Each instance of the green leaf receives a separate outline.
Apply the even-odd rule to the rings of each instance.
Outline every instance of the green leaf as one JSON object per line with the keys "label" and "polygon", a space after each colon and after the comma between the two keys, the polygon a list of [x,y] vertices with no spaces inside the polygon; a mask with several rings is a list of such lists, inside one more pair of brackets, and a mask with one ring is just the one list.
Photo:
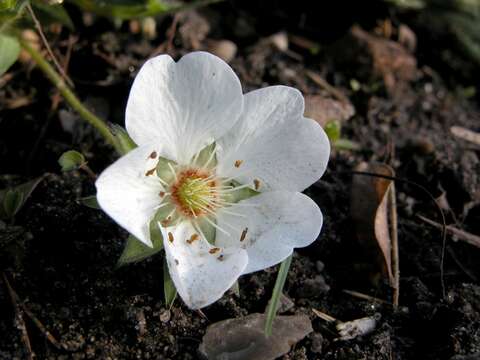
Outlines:
{"label": "green leaf", "polygon": [[356,151],[361,150],[361,148],[360,144],[346,139],[341,138],[343,139],[339,139],[333,143],[333,145],[336,149],[341,150],[345,150]]}
{"label": "green leaf", "polygon": [[193,1],[187,4],[165,0],[111,0],[107,1],[101,0],[68,0],[75,4],[85,11],[93,12],[95,14],[112,18],[124,19],[141,18],[141,17],[154,16],[180,11],[197,7],[221,1],[223,0],[201,0]]}
{"label": "green leaf", "polygon": [[65,9],[61,4],[53,4],[51,5],[43,3],[39,1],[33,1],[31,3],[34,11],[39,20],[43,25],[47,25],[53,23],[59,23],[65,26],[71,30],[73,30],[74,26],[72,21],[69,15]]}
{"label": "green leaf", "polygon": [[40,177],[14,187],[0,190],[0,219],[11,219],[22,208],[26,201],[37,186],[43,179],[44,177]]}
{"label": "green leaf", "polygon": [[273,322],[276,316],[277,311],[279,303],[280,296],[282,292],[288,273],[292,259],[293,254],[292,254],[284,260],[281,264],[278,272],[277,277],[272,294],[271,298],[268,305],[266,312],[265,335],[267,337],[271,335],[272,331]]}
{"label": "green leaf", "polygon": [[164,257],[163,267],[163,271],[164,291],[164,295],[165,303],[166,307],[171,308],[177,295],[177,291],[173,282],[170,275],[167,262],[165,258]]}
{"label": "green leaf", "polygon": [[117,268],[121,267],[129,263],[138,262],[154,255],[163,249],[163,238],[157,222],[154,217],[150,222],[149,226],[150,232],[150,236],[152,243],[153,247],[149,247],[139,240],[132,235],[128,237],[125,247],[117,263]]}
{"label": "green leaf", "polygon": [[13,10],[16,2],[15,0],[0,0],[0,11]]}
{"label": "green leaf", "polygon": [[119,125],[115,124],[114,126],[113,124],[113,133],[122,151],[123,156],[124,155],[126,154],[137,147],[137,146],[128,134],[126,130],[122,127]]}
{"label": "green leaf", "polygon": [[24,200],[24,194],[21,192],[15,189],[9,189],[6,193],[4,198],[3,201],[3,205],[4,211],[8,219],[9,218],[13,218],[15,215],[20,209],[23,204]]}
{"label": "green leaf", "polygon": [[339,121],[337,120],[329,120],[325,125],[324,129],[330,141],[333,143],[339,139],[340,139],[341,133],[341,125]]}
{"label": "green leaf", "polygon": [[97,209],[97,210],[101,209],[100,205],[99,205],[95,194],[90,196],[84,197],[79,199],[78,202],[83,205],[93,209]]}
{"label": "green leaf", "polygon": [[4,34],[0,34],[0,76],[4,74],[16,61],[20,53],[21,48],[18,40],[14,37],[9,36]]}
{"label": "green leaf", "polygon": [[74,150],[69,150],[61,155],[58,161],[59,165],[61,166],[61,170],[64,172],[72,171],[77,169],[86,163],[84,156],[80,153]]}

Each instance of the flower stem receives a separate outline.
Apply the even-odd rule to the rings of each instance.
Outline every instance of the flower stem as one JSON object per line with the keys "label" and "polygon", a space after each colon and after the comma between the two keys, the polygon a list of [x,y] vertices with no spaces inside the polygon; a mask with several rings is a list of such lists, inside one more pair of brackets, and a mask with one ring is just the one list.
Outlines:
{"label": "flower stem", "polygon": [[284,260],[281,264],[278,272],[271,299],[267,308],[266,315],[266,319],[264,332],[266,337],[270,336],[272,333],[273,322],[276,315],[280,296],[282,292],[288,273],[290,266],[292,260],[293,254],[292,254]]}
{"label": "flower stem", "polygon": [[30,46],[27,42],[22,39],[20,39],[21,46],[27,51],[38,66],[57,89],[72,108],[78,112],[80,116],[94,127],[104,138],[109,144],[113,146],[118,153],[122,155],[122,150],[115,137],[106,123],[85,107],[68,86],[67,86],[62,78],[37,50]]}

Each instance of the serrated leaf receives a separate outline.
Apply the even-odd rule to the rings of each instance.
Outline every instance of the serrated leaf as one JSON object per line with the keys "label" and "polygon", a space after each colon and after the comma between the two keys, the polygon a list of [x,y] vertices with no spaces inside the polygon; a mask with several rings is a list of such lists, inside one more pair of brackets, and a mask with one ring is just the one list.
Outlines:
{"label": "serrated leaf", "polygon": [[96,195],[93,195],[85,197],[79,199],[78,201],[83,205],[93,209],[97,209],[97,210],[101,209],[101,208],[97,200]]}
{"label": "serrated leaf", "polygon": [[[42,181],[44,177],[40,177],[14,187],[0,190],[0,219],[10,219],[21,209],[36,187]],[[5,202],[7,201],[7,205],[5,207]],[[8,200],[6,200],[8,196]]]}
{"label": "serrated leaf", "polygon": [[9,189],[6,193],[4,198],[3,201],[3,208],[7,218],[13,218],[15,215],[20,209],[23,204],[24,200],[24,194],[21,192],[15,189]]}
{"label": "serrated leaf", "polygon": [[77,169],[86,163],[85,157],[80,153],[74,150],[70,150],[68,151],[63,153],[60,157],[57,163],[61,166],[61,170],[64,172],[72,171]]}
{"label": "serrated leaf", "polygon": [[117,268],[125,265],[131,263],[138,262],[154,255],[163,249],[163,238],[157,222],[154,217],[150,222],[149,226],[150,230],[150,236],[152,243],[153,247],[149,247],[139,240],[132,235],[128,237],[125,247],[117,263]]}
{"label": "serrated leaf", "polygon": [[42,24],[47,25],[53,23],[59,23],[67,27],[71,30],[73,30],[74,26],[72,21],[69,15],[65,9],[61,4],[54,4],[50,5],[37,1],[31,2],[34,11],[36,15]]}
{"label": "serrated leaf", "polygon": [[16,61],[20,53],[21,48],[18,40],[14,37],[3,34],[0,34],[0,76],[6,72]]}
{"label": "serrated leaf", "polygon": [[170,276],[170,275],[167,262],[165,258],[164,257],[163,268],[164,295],[165,303],[166,307],[171,308],[177,295],[177,291],[173,282]]}

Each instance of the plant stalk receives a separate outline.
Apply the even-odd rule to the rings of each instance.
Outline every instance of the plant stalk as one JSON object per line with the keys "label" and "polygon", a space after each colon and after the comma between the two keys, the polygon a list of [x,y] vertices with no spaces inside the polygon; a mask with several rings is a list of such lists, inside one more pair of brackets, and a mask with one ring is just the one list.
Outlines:
{"label": "plant stalk", "polygon": [[119,154],[123,153],[122,149],[107,124],[85,107],[61,77],[41,54],[40,52],[35,49],[22,39],[19,39],[22,48],[26,50],[39,67],[68,103],[78,114],[98,131],[110,145],[112,145]]}

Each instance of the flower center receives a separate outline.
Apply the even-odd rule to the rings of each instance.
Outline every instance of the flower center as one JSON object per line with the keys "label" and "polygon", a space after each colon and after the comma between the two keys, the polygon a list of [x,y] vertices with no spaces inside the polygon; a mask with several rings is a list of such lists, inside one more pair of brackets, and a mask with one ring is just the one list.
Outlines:
{"label": "flower center", "polygon": [[220,206],[219,201],[219,195],[218,180],[216,180],[214,175],[210,175],[208,172],[194,169],[181,171],[177,176],[176,181],[172,184],[170,192],[174,203],[180,212],[189,217],[196,217],[213,211],[216,207]]}

